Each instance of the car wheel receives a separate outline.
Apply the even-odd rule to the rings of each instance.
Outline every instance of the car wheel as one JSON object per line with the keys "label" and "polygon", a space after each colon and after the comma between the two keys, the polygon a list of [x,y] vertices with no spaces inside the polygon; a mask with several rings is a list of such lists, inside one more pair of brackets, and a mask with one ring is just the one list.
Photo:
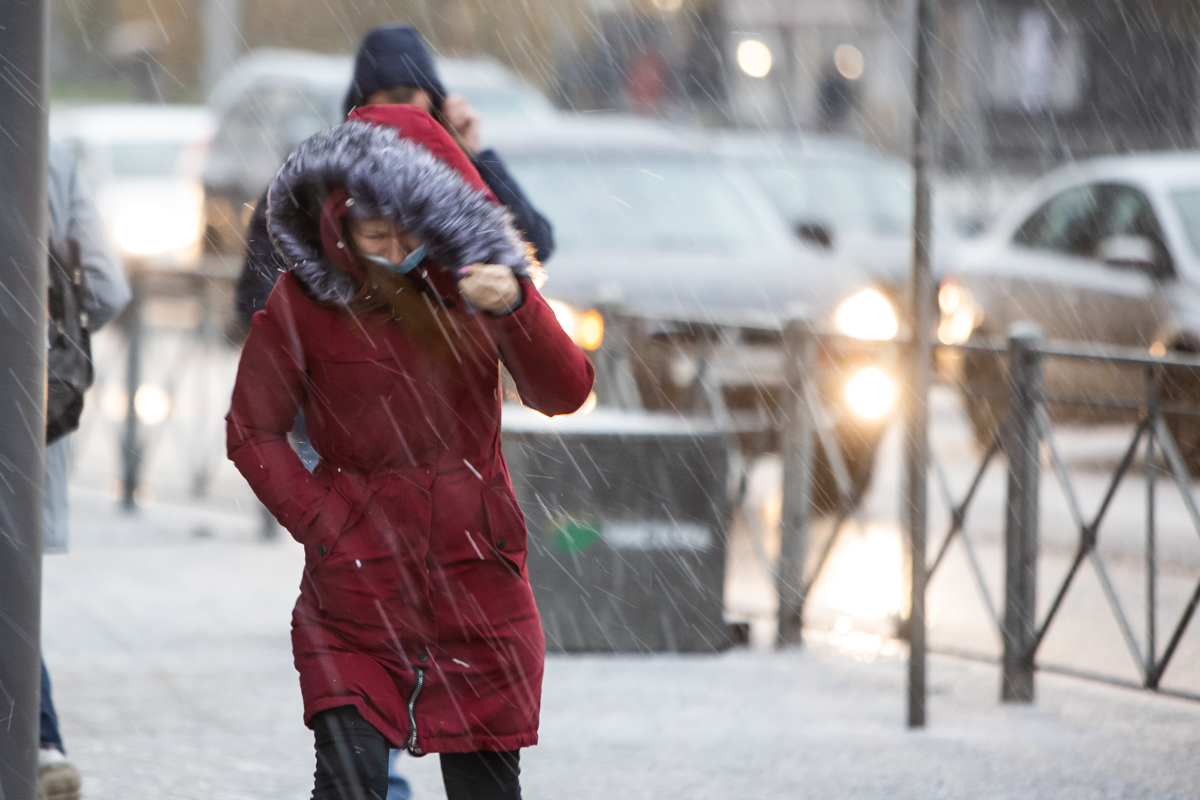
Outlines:
{"label": "car wheel", "polygon": [[[1200,372],[1178,369],[1165,371],[1159,385],[1158,396],[1160,404],[1167,406],[1180,407],[1200,413]],[[1191,476],[1200,476],[1200,416],[1164,413],[1163,418],[1188,471]],[[1195,355],[1191,353],[1180,353],[1184,355]]]}
{"label": "car wheel", "polygon": [[997,353],[967,352],[963,358],[960,385],[964,406],[972,427],[975,440],[980,447],[986,449],[990,447],[1008,412],[1007,381],[1007,360]]}

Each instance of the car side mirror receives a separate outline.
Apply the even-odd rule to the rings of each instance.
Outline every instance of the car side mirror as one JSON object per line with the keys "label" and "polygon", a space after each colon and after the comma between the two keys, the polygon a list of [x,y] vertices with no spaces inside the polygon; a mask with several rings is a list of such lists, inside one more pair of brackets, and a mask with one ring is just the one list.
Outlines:
{"label": "car side mirror", "polygon": [[1117,235],[1103,240],[1098,247],[1097,256],[1106,264],[1116,267],[1139,270],[1156,277],[1161,275],[1160,257],[1157,246],[1149,239],[1141,236]]}
{"label": "car side mirror", "polygon": [[821,222],[809,221],[800,221],[793,226],[793,232],[800,239],[825,249],[832,249],[834,241],[834,235],[831,227]]}

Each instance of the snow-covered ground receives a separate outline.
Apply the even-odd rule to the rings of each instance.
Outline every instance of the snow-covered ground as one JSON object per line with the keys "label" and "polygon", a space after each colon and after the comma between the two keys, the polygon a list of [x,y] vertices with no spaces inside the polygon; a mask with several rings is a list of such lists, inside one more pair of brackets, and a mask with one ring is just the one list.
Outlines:
{"label": "snow-covered ground", "polygon": [[[904,591],[897,524],[900,437],[893,431],[886,440],[861,529],[848,528],[810,602],[810,647],[782,653],[770,650],[774,603],[765,559],[776,546],[771,527],[778,486],[778,461],[757,463],[749,488],[756,527],[738,517],[731,535],[726,597],[729,615],[752,620],[754,647],[715,656],[550,657],[546,675],[542,743],[523,758],[527,798],[1193,798],[1200,783],[1200,704],[1041,673],[1034,707],[1001,706],[995,666],[940,656],[931,659],[930,725],[917,734],[904,729],[904,647],[890,636]],[[221,421],[237,355],[229,349],[189,357],[194,343],[168,329],[150,347],[158,352],[146,381],[184,386],[170,421],[154,431],[146,469],[146,508],[125,516],[114,503],[121,352],[116,336],[98,341],[102,380],[75,448],[72,553],[46,559],[44,639],[68,748],[84,772],[86,798],[304,798],[312,785],[311,735],[301,724],[298,684],[291,663],[288,629],[303,553],[286,535],[264,542],[259,506],[221,453]],[[1085,565],[1042,649],[1042,662],[1134,679],[1136,674],[1091,567]],[[958,543],[930,588],[931,643],[936,647],[993,655],[1000,649]],[[1101,530],[1101,547],[1136,636],[1144,637],[1144,485],[1136,474],[1118,494],[1111,519]],[[1164,486],[1159,506],[1160,604],[1176,615],[1200,576],[1200,542],[1176,494]],[[1059,432],[1085,510],[1096,506],[1129,433],[1118,427]],[[968,520],[995,603],[1000,600],[1004,474],[1000,464],[989,474]],[[1078,536],[1047,470],[1043,507],[1040,606],[1046,608]],[[962,491],[978,458],[953,395],[935,393],[934,445],[955,491]],[[1200,635],[1189,631],[1163,683],[1200,693]],[[404,759],[400,765],[422,799],[440,796],[436,759]],[[209,464],[209,495],[193,499],[194,465]],[[938,542],[949,518],[936,501],[930,540]],[[1160,650],[1169,633],[1164,620],[1158,633]]]}
{"label": "snow-covered ground", "polygon": [[[526,752],[523,763],[527,799],[543,798],[973,798],[1193,798],[1200,781],[1200,705],[1053,675],[1038,676],[1039,701],[1030,708],[997,704],[996,668],[942,656],[931,659],[930,727],[919,733],[904,728],[904,652],[900,649],[866,661],[861,650],[819,640],[806,649],[779,653],[750,649],[713,656],[551,657],[547,665],[541,745]],[[167,797],[188,800],[301,800],[311,789],[311,735],[300,722],[300,698],[288,640],[289,612],[297,587],[303,551],[288,539],[259,542],[256,518],[159,503],[130,519],[118,513],[107,495],[79,489],[73,497],[77,519],[72,553],[46,560],[45,644],[68,748],[85,775],[85,796],[91,800]],[[400,769],[413,781],[417,798],[437,798],[441,789],[436,760],[403,758]]]}

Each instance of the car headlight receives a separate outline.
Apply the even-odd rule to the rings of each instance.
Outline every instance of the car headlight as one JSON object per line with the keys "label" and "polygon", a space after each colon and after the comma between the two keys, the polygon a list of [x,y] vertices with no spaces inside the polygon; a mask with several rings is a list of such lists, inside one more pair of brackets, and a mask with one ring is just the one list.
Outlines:
{"label": "car headlight", "polygon": [[865,289],[845,300],[837,309],[835,315],[835,326],[845,335],[864,340],[890,340],[896,336],[899,328],[898,319],[891,302],[876,289]]}
{"label": "car headlight", "polygon": [[564,302],[555,300],[547,300],[548,304],[554,312],[560,325],[573,341],[585,350],[594,351],[601,346],[604,335],[604,321],[602,315],[594,310],[582,311]]}
{"label": "car headlight", "polygon": [[857,416],[869,421],[881,420],[890,413],[896,401],[897,391],[894,379],[879,367],[867,367],[854,374],[846,383],[844,395],[847,406]]}
{"label": "car headlight", "polygon": [[148,198],[137,198],[119,210],[113,220],[113,237],[121,250],[126,256],[143,257],[156,256],[197,246],[202,235],[204,218],[203,199],[198,187],[194,189],[162,198],[156,202]]}
{"label": "car headlight", "polygon": [[947,279],[939,287],[938,302],[941,315],[938,331],[938,338],[941,343],[949,345],[966,343],[969,339],[983,319],[983,310],[972,296],[970,291],[953,280]]}

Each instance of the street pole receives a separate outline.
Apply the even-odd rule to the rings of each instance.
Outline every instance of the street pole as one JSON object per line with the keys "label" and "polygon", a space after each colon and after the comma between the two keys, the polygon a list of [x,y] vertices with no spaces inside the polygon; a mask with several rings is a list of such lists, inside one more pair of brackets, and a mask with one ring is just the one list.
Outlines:
{"label": "street pole", "polygon": [[913,161],[915,182],[914,245],[910,289],[910,308],[911,344],[909,349],[905,468],[907,487],[907,529],[910,548],[911,594],[909,628],[908,727],[923,728],[926,721],[926,622],[925,617],[926,567],[928,431],[928,394],[932,377],[933,345],[931,338],[933,287],[931,263],[931,195],[929,174],[936,157],[936,80],[933,51],[940,0],[917,0],[914,95],[916,109],[913,146]]}
{"label": "street pole", "polygon": [[816,459],[813,411],[808,402],[816,375],[819,343],[807,320],[792,320],[785,329],[785,361],[784,428],[782,438],[783,464],[783,501],[781,519],[781,540],[778,567],[775,579],[778,602],[777,646],[802,645],[805,592],[804,571],[811,518],[812,492]]}
{"label": "street pole", "polygon": [[1004,429],[1005,454],[1008,465],[1005,536],[1005,609],[1003,621],[1002,700],[1006,702],[1032,702],[1034,698],[1034,647],[1037,639],[1036,598],[1041,431],[1039,426],[1043,400],[1042,358],[1039,349],[1043,342],[1042,331],[1029,323],[1016,323],[1009,330],[1009,417]]}
{"label": "street pole", "polygon": [[122,507],[127,513],[136,510],[142,462],[142,455],[139,420],[136,409],[136,396],[141,383],[141,350],[144,332],[144,322],[145,276],[140,268],[135,268],[131,275],[131,299],[125,314],[128,342],[126,372],[126,409],[121,449],[122,459]]}
{"label": "street pole", "polygon": [[46,229],[48,212],[46,194],[47,129],[45,92],[47,19],[45,0],[0,3],[0,119],[4,134],[0,137],[0,797],[4,800],[34,800],[37,795],[37,767],[39,715],[40,613],[45,424],[46,292],[47,270]]}

